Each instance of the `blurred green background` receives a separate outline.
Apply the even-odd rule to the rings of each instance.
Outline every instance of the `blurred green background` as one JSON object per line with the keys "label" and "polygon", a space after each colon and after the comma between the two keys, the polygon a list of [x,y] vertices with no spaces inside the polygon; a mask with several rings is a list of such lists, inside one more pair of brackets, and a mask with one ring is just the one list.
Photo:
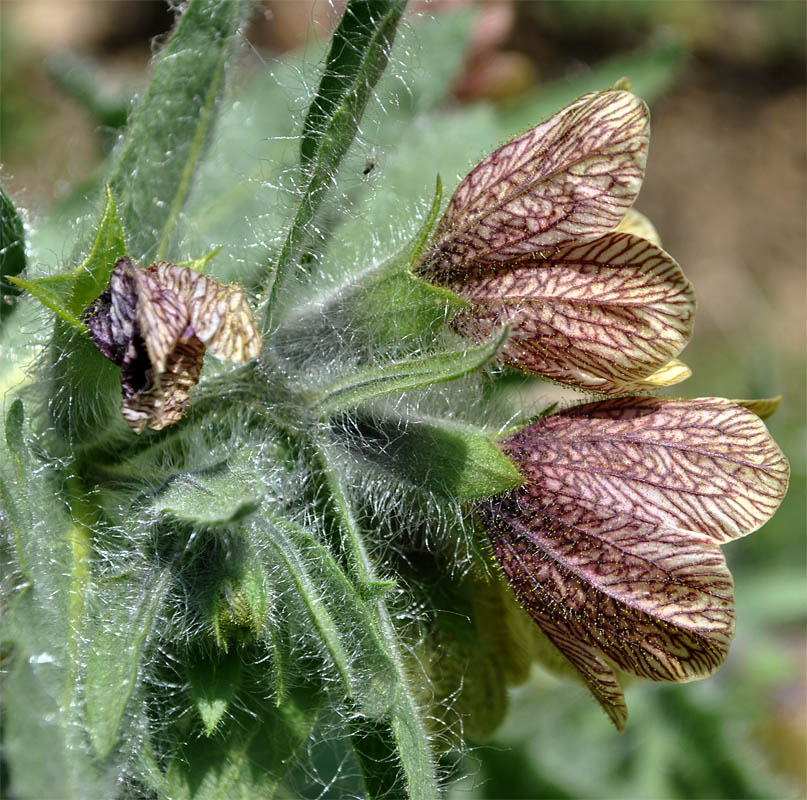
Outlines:
{"label": "blurred green background", "polygon": [[[695,337],[683,355],[695,374],[680,390],[690,396],[763,397],[782,393],[784,401],[768,425],[792,463],[791,489],[779,513],[763,530],[724,549],[737,584],[737,635],[728,662],[713,679],[687,686],[637,685],[627,691],[630,716],[627,732],[619,737],[586,692],[536,671],[530,683],[515,692],[510,715],[495,738],[445,762],[459,779],[451,798],[794,798],[807,796],[807,648],[806,421],[805,261],[807,250],[807,162],[805,140],[805,2],[625,2],[506,2],[476,3],[472,34],[447,109],[482,103],[517,131],[531,124],[523,109],[589,75],[598,62],[624,56],[634,68],[647,55],[646,75],[653,88],[653,133],[646,182],[636,207],[654,220],[664,243],[697,287],[699,306]],[[0,62],[0,156],[3,183],[34,225],[86,181],[111,145],[132,93],[144,85],[153,40],[171,28],[172,16],[165,2],[31,0],[4,2]],[[325,3],[287,1],[263,3],[246,37],[253,47],[244,74],[263,70],[265,62],[327,31],[338,12]],[[414,5],[413,13],[434,15],[435,26],[461,2]],[[69,250],[72,235],[66,231],[57,259]]]}

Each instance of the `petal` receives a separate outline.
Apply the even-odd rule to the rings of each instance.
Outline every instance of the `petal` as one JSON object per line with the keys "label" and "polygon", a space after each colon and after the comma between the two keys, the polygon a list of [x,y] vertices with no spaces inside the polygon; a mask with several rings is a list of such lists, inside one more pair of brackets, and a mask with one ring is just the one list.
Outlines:
{"label": "petal", "polygon": [[475,505],[496,556],[518,599],[550,640],[576,668],[619,728],[624,724],[625,712],[619,684],[606,658],[625,671],[654,680],[685,681],[708,675],[724,661],[733,632],[733,587],[718,542],[753,530],[772,514],[786,489],[788,464],[757,417],[729,401],[716,398],[677,401],[652,398],[630,398],[590,404],[537,421],[500,443],[526,479],[523,487]]}
{"label": "petal", "polygon": [[152,275],[165,287],[176,293],[189,308],[190,324],[196,335],[214,355],[225,360],[241,362],[257,357],[262,347],[261,337],[255,325],[251,309],[241,287],[236,284],[224,285],[188,268],[161,262],[147,268],[147,272]]}
{"label": "petal", "polygon": [[540,125],[499,148],[475,167],[456,189],[438,229],[433,247],[425,260],[425,271],[436,275],[469,262],[509,260],[545,248],[562,247],[583,239],[595,238],[615,228],[637,196],[643,179],[649,139],[649,113],[644,102],[630,92],[612,89],[583,96]]}
{"label": "petal", "polygon": [[513,330],[502,352],[503,361],[513,366],[563,383],[604,394],[627,393],[656,388],[684,378],[688,372],[673,360],[691,337],[695,307],[694,290],[675,261],[666,252],[645,240],[628,233],[610,233],[585,245],[577,245],[500,267],[480,266],[470,273],[449,283],[448,287],[473,305],[455,318],[455,328],[476,341],[488,339],[494,329],[508,322]]}
{"label": "petal", "polygon": [[145,270],[140,269],[135,272],[137,295],[136,317],[139,332],[146,346],[155,374],[162,374],[166,369],[166,364],[178,341],[188,326],[190,319],[188,307],[178,295],[155,279]]}
{"label": "petal", "polygon": [[751,412],[721,398],[678,400],[645,397],[618,399],[588,404],[538,421],[503,442],[503,448],[524,475],[532,496],[548,507],[571,504],[584,511],[628,518],[636,522],[671,530],[702,533],[721,543],[754,531],[773,515],[785,494],[789,475],[789,464],[760,419]]}
{"label": "petal", "polygon": [[627,515],[613,514],[608,507],[589,510],[570,500],[549,496],[530,483],[505,497],[478,503],[477,510],[490,536],[495,554],[518,599],[554,643],[613,706],[616,694],[603,655],[627,672],[652,680],[685,681],[709,675],[724,661],[733,632],[733,583],[718,545],[703,535],[672,530],[639,522]]}
{"label": "petal", "polygon": [[137,297],[136,276],[137,268],[129,258],[124,257],[118,260],[111,274],[109,289],[105,290],[82,314],[82,319],[86,322],[95,346],[108,359],[121,366],[136,333],[136,315]]}
{"label": "petal", "polygon": [[126,422],[138,434],[147,427],[159,430],[180,420],[188,403],[190,388],[198,383],[201,371],[205,349],[204,345],[197,337],[193,336],[188,339],[179,339],[167,359],[164,371],[159,374],[149,373],[150,380],[140,391],[127,393],[124,388],[124,397],[121,404],[121,412]]}
{"label": "petal", "polygon": [[662,246],[661,239],[653,223],[643,214],[631,207],[614,230],[620,232],[631,233],[653,243],[659,247]]}

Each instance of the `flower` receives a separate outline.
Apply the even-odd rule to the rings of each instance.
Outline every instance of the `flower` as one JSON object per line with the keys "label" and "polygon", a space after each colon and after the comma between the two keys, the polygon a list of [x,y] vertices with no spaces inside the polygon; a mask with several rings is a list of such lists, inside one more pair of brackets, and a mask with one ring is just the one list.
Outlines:
{"label": "flower", "polygon": [[719,545],[754,531],[772,516],[786,493],[789,465],[757,415],[721,397],[683,400],[635,396],[591,403],[536,421],[499,444],[526,478],[523,486],[504,495],[478,502],[476,509],[488,533],[496,557],[517,598],[553,644],[576,669],[619,729],[628,717],[622,692],[612,665],[642,678],[664,681],[689,681],[712,674],[725,659],[734,628],[733,583]]}
{"label": "flower", "polygon": [[126,422],[137,434],[145,428],[160,429],[177,422],[182,416],[189,399],[189,389],[198,383],[206,348],[221,359],[242,363],[260,354],[262,342],[243,291],[239,285],[223,285],[188,268],[160,262],[143,269],[125,256],[117,262],[111,274],[109,286],[82,314],[94,343],[103,355],[122,368],[121,381],[123,396],[120,410]]}
{"label": "flower", "polygon": [[649,115],[646,105],[632,93],[616,88],[583,96],[540,125],[499,148],[476,166],[457,187],[420,267],[419,276],[449,289],[470,303],[452,323],[459,332],[475,340],[488,339],[493,330],[509,323],[512,332],[500,356],[504,363],[569,385],[604,395],[625,394],[670,385],[688,377],[690,371],[676,358],[691,336],[695,305],[693,288],[675,261],[655,242],[636,234],[648,232],[648,222],[630,209],[642,184],[649,140]]}
{"label": "flower", "polygon": [[474,504],[497,560],[516,597],[559,653],[573,666],[619,729],[625,726],[627,711],[616,668],[649,680],[690,681],[711,674],[725,660],[734,630],[733,582],[719,545],[757,529],[774,514],[787,489],[789,465],[750,403],[714,398],[683,400],[631,395],[682,381],[690,370],[676,358],[691,336],[695,305],[693,289],[676,262],[661,248],[652,225],[631,208],[642,182],[649,137],[649,117],[645,104],[629,92],[616,88],[583,96],[545,122],[498,149],[475,167],[457,188],[418,271],[423,278],[450,289],[469,303],[451,324],[460,333],[479,341],[507,323],[511,332],[499,358],[510,366],[611,398],[574,407],[532,423],[498,443],[525,480],[520,487]]}

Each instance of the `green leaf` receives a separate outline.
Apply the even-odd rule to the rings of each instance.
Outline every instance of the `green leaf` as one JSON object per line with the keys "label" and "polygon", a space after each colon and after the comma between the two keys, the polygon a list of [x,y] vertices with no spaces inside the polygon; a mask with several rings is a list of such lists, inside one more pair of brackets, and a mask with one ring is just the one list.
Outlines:
{"label": "green leaf", "polygon": [[199,272],[204,272],[208,264],[214,257],[220,253],[223,248],[224,247],[220,246],[210,250],[204,255],[198,258],[180,262],[177,262],[177,266],[187,267]]}
{"label": "green leaf", "polygon": [[27,482],[31,479],[31,458],[23,437],[24,413],[23,402],[17,398],[10,406],[5,419],[5,439],[11,463],[11,473],[8,477],[0,471],[0,509],[4,511],[14,539],[15,553],[20,571],[28,577],[23,540],[30,527],[32,520],[33,505],[30,500],[30,495],[25,490]]}
{"label": "green leaf", "polygon": [[127,581],[105,587],[104,600],[105,617],[98,622],[95,631],[91,632],[90,649],[85,680],[87,730],[96,755],[102,758],[110,754],[118,741],[126,707],[135,690],[145,647],[157,621],[157,613],[170,581],[170,569],[164,567],[141,583]]}
{"label": "green leaf", "polygon": [[161,795],[176,800],[267,800],[275,795],[279,782],[295,762],[298,753],[308,739],[317,716],[320,694],[309,685],[292,689],[281,706],[263,702],[257,691],[243,701],[244,709],[232,712],[233,718],[222,724],[213,736],[193,739],[184,738],[183,744],[168,766]]}
{"label": "green leaf", "polygon": [[28,292],[72,327],[80,331],[85,330],[85,326],[77,316],[71,312],[69,300],[75,284],[75,277],[71,274],[35,279],[25,279],[9,276],[8,281],[19,288]]}
{"label": "green leaf", "polygon": [[350,0],[332,39],[332,45],[318,91],[311,105],[305,121],[301,145],[301,159],[305,176],[302,197],[271,276],[271,289],[267,310],[267,320],[270,324],[279,297],[294,276],[297,263],[310,236],[310,225],[323,201],[339,165],[355,136],[366,105],[373,89],[387,65],[390,47],[407,0]]}
{"label": "green leaf", "polygon": [[75,280],[73,291],[68,308],[72,314],[79,318],[85,308],[101,294],[108,286],[111,274],[116,262],[126,254],[126,247],[121,223],[111,189],[106,186],[105,193],[105,204],[92,247],[83,263],[75,269],[72,276]]}
{"label": "green leaf", "polygon": [[197,657],[186,666],[191,696],[203,723],[206,735],[211,737],[227,711],[231,701],[238,691],[242,681],[242,664],[240,652],[236,649],[226,653],[219,653],[218,657],[210,658]]}
{"label": "green leaf", "polygon": [[356,701],[364,715],[377,719],[389,709],[397,694],[397,678],[393,664],[378,635],[374,618],[359,594],[330,554],[307,530],[291,522],[267,514],[267,519],[272,526],[271,542],[283,560],[314,627],[335,667],[343,680],[348,696]]}
{"label": "green leaf", "polygon": [[22,481],[23,477],[22,470],[22,463],[24,455],[23,424],[24,424],[24,410],[22,401],[18,397],[11,404],[6,415],[5,426],[5,440],[9,452],[14,458],[16,464],[18,480]]}
{"label": "green leaf", "polygon": [[[361,328],[375,351],[381,346],[390,344],[415,349],[422,343],[434,341],[439,328],[467,305],[463,299],[449,291],[415,277],[411,271],[418,263],[439,214],[442,196],[442,184],[438,174],[435,193],[430,211],[405,260],[395,259],[362,277],[354,289],[342,299],[347,315],[343,327]],[[333,316],[329,308],[328,316],[333,325]]]}
{"label": "green leaf", "polygon": [[365,457],[406,483],[448,497],[467,500],[495,495],[520,485],[524,480],[511,461],[493,444],[491,435],[476,427],[429,417],[401,418],[386,416],[379,419],[360,418],[352,423],[359,434],[352,441],[353,447]]}
{"label": "green leaf", "polygon": [[407,25],[399,29],[391,59],[395,63],[406,63],[408,73],[403,83],[399,76],[389,73],[379,82],[378,93],[383,115],[381,119],[382,130],[380,135],[382,147],[397,140],[405,133],[407,122],[414,116],[439,108],[448,97],[466,60],[473,29],[480,15],[478,7],[451,8],[443,7],[439,14],[407,15]]}
{"label": "green leaf", "polygon": [[21,292],[6,280],[6,276],[18,276],[26,267],[25,242],[25,232],[22,218],[16,207],[4,190],[0,186],[0,324],[13,309],[15,304],[14,297]]}
{"label": "green leaf", "polygon": [[[365,783],[369,791],[398,786],[397,774],[402,774],[408,796],[412,798],[430,798],[439,796],[434,756],[427,731],[421,713],[420,703],[413,690],[412,679],[405,663],[403,649],[384,599],[380,598],[374,602],[381,639],[392,660],[398,683],[397,697],[385,721],[388,725],[391,737],[383,730],[383,722],[367,728],[373,740],[354,742],[365,779]],[[342,535],[355,572],[362,585],[371,586],[378,582],[373,562],[366,548],[349,493],[342,480],[342,470],[333,450],[321,441],[317,449],[330,499],[330,510]],[[380,775],[369,761],[374,754],[385,751],[386,776]],[[394,741],[394,747],[390,749],[390,741]]]}
{"label": "green leaf", "polygon": [[118,259],[125,255],[126,249],[121,225],[111,191],[107,186],[105,205],[91,249],[83,263],[70,273],[31,280],[15,278],[9,279],[16,285],[27,291],[72,327],[83,332],[86,327],[80,318],[83,311],[108,285],[111,273]]}
{"label": "green leaf", "polygon": [[255,512],[260,504],[261,489],[254,474],[245,467],[237,464],[233,466],[223,465],[203,472],[183,473],[175,477],[165,489],[152,501],[152,508],[159,513],[169,514],[176,519],[189,524],[203,526],[219,526],[233,523]]}
{"label": "green leaf", "polygon": [[479,368],[493,358],[506,340],[509,332],[505,327],[499,335],[480,346],[422,356],[360,371],[338,380],[320,391],[316,400],[316,412],[324,417],[352,409],[363,403],[380,398],[388,394],[453,380]]}
{"label": "green leaf", "polygon": [[126,133],[119,149],[109,183],[118,202],[121,219],[130,245],[130,254],[135,260],[147,262],[163,259],[170,255],[180,217],[211,133],[225,86],[225,68],[233,53],[238,31],[251,5],[245,0],[189,0],[176,29],[157,58],[150,86],[131,116]]}
{"label": "green leaf", "polygon": [[304,123],[300,146],[301,161],[305,166],[317,160],[320,167],[328,165],[332,171],[353,140],[366,104],[375,84],[385,69],[397,26],[406,4],[400,0],[353,0],[347,4],[339,25],[333,34],[325,68],[317,93],[310,106]]}

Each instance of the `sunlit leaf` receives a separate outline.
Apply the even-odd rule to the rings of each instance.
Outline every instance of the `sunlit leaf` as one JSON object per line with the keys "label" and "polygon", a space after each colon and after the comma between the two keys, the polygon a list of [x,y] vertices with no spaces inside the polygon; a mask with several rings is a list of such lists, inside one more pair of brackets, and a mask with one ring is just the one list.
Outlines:
{"label": "sunlit leaf", "polygon": [[427,417],[396,419],[394,415],[388,415],[376,420],[364,416],[350,422],[350,430],[356,434],[351,440],[351,446],[355,452],[406,483],[437,494],[466,500],[498,494],[522,483],[522,478],[514,466],[491,441],[492,437],[478,428]]}
{"label": "sunlit leaf", "polygon": [[404,360],[357,372],[342,378],[321,390],[318,406],[319,413],[325,416],[354,408],[362,403],[377,399],[396,391],[401,391],[453,380],[484,365],[497,353],[506,339],[508,332],[506,327],[501,333],[480,346],[426,355],[419,358]]}
{"label": "sunlit leaf", "polygon": [[407,0],[352,0],[346,6],[340,23],[332,37],[331,46],[320,85],[307,114],[301,142],[301,160],[305,177],[301,200],[290,226],[272,274],[268,313],[275,313],[277,300],[294,274],[296,264],[311,233],[309,228],[331,185],[337,169],[355,136],[362,116],[373,89],[386,67],[397,27]]}
{"label": "sunlit leaf", "polygon": [[237,33],[251,5],[241,0],[191,0],[185,6],[177,27],[157,58],[150,86],[130,115],[126,132],[115,156],[115,164],[109,182],[117,200],[120,215],[129,238],[129,252],[135,259],[156,260],[169,256],[183,208],[190,192],[193,177],[207,146],[225,86],[225,67],[234,53]]}

